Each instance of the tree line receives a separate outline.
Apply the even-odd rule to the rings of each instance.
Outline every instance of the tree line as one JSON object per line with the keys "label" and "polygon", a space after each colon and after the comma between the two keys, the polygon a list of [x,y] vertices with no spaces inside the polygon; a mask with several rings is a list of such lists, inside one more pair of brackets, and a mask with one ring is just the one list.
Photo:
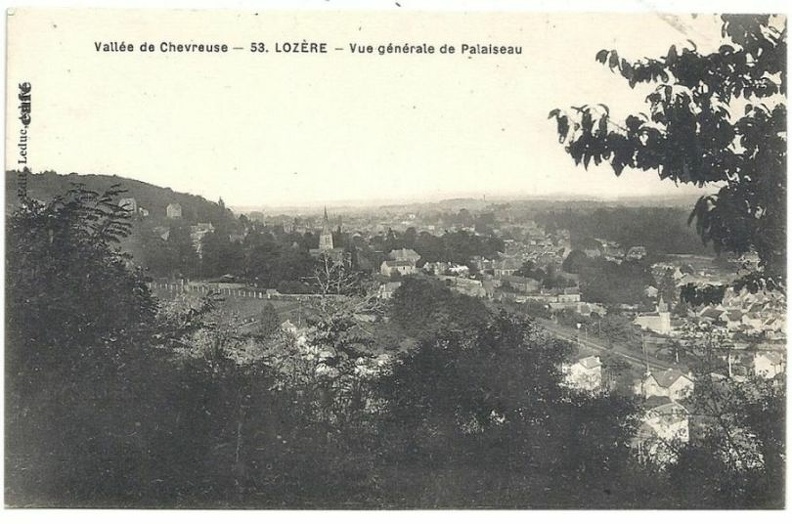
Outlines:
{"label": "tree line", "polygon": [[[258,287],[273,288],[283,292],[305,292],[311,289],[305,283],[313,274],[318,259],[309,250],[318,248],[319,238],[315,232],[286,232],[282,226],[270,226],[248,221],[242,216],[239,221],[226,220],[218,223],[196,243],[191,236],[191,224],[183,220],[168,220],[166,229],[157,226],[157,222],[136,221],[130,249],[152,276],[162,278],[217,278],[229,274]],[[404,232],[390,230],[366,240],[361,236],[338,229],[333,231],[334,245],[346,251],[355,268],[366,271],[378,271],[380,264],[391,251],[404,248],[413,249],[421,256],[422,263],[442,261],[468,265],[475,256],[494,258],[503,248],[503,241],[494,236],[482,236],[466,231],[450,231],[438,236],[425,232],[417,233],[416,228],[409,228]]]}

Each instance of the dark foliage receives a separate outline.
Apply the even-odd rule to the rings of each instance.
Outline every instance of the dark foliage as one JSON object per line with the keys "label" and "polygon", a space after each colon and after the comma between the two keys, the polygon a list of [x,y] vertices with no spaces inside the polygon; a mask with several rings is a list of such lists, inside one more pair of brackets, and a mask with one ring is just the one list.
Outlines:
{"label": "dark foliage", "polygon": [[[637,426],[637,405],[618,394],[582,394],[560,385],[562,363],[573,356],[573,347],[538,330],[530,319],[454,293],[436,281],[409,276],[393,296],[388,319],[360,324],[360,305],[371,298],[356,291],[340,302],[322,301],[325,316],[313,322],[304,345],[294,335],[274,329],[279,319],[273,310],[262,311],[263,333],[243,334],[215,296],[179,298],[159,305],[151,299],[140,272],[113,247],[130,230],[128,213],[113,204],[117,191],[102,195],[77,189],[45,206],[27,202],[9,218],[7,254],[6,428],[5,495],[8,506],[61,507],[462,508],[778,507],[783,504],[784,439],[783,398],[767,385],[721,392],[729,423],[760,444],[765,463],[747,473],[715,451],[730,444],[721,432],[681,450],[679,466],[663,472],[635,462],[628,446]],[[367,375],[363,364],[376,364],[382,356],[388,364],[381,374]],[[704,387],[701,404],[717,398]],[[601,329],[619,330],[605,318]]]}
{"label": "dark foliage", "polygon": [[563,211],[549,211],[541,213],[536,218],[537,222],[550,229],[569,229],[573,248],[584,249],[588,247],[601,248],[595,238],[605,239],[615,242],[625,250],[635,246],[645,246],[649,255],[656,255],[672,253],[687,253],[707,255],[713,255],[712,248],[705,245],[692,229],[687,226],[688,210],[677,208],[648,207],[640,208],[617,207],[611,208],[600,207],[595,209],[570,209]]}
{"label": "dark foliage", "polygon": [[768,288],[783,287],[786,268],[786,104],[786,47],[785,20],[766,15],[723,15],[723,44],[715,53],[703,54],[693,45],[681,49],[671,46],[665,56],[632,61],[621,57],[616,50],[601,50],[595,58],[628,81],[631,88],[640,83],[655,84],[656,88],[647,98],[648,112],[629,115],[622,123],[610,118],[609,108],[603,105],[584,105],[567,112],[555,108],[548,117],[556,120],[559,139],[577,165],[608,163],[618,176],[627,168],[657,172],[660,178],[703,187],[711,182],[720,184],[717,193],[701,198],[689,215],[702,239],[717,250],[740,254],[755,250],[760,257],[760,270],[752,280],[756,285]]}

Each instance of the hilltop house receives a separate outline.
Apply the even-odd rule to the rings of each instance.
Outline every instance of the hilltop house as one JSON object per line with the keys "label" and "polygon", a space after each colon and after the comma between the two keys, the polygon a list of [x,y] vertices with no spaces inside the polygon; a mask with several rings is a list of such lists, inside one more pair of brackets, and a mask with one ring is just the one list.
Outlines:
{"label": "hilltop house", "polygon": [[646,375],[636,388],[636,393],[647,398],[655,396],[660,397],[667,397],[673,400],[680,400],[688,397],[692,394],[694,386],[694,381],[690,377],[675,369],[670,369],[661,372],[655,371]]}
{"label": "hilltop house", "polygon": [[174,219],[182,218],[182,208],[180,204],[176,203],[170,203],[166,208],[166,212],[167,218]]}
{"label": "hilltop house", "polygon": [[119,207],[124,208],[132,214],[136,214],[138,210],[138,206],[135,198],[129,197],[120,199],[119,203]]}

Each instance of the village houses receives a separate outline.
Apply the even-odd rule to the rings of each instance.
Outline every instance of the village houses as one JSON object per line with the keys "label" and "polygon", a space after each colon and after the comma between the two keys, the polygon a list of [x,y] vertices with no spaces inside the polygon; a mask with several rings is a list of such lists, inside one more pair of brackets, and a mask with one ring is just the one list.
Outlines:
{"label": "village houses", "polygon": [[669,368],[668,370],[662,371],[654,371],[646,374],[636,388],[636,394],[649,398],[654,396],[661,397],[667,397],[673,400],[681,400],[687,398],[692,394],[694,387],[694,382],[692,378],[678,370]]}

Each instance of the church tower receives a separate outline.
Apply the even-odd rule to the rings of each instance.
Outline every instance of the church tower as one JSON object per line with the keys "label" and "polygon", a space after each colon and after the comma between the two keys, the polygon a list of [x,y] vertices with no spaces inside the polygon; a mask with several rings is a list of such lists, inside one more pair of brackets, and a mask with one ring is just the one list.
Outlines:
{"label": "church tower", "polygon": [[333,242],[333,238],[327,213],[326,206],[324,212],[323,224],[323,228],[319,240],[319,250],[323,252],[326,251],[332,251],[334,247]]}

